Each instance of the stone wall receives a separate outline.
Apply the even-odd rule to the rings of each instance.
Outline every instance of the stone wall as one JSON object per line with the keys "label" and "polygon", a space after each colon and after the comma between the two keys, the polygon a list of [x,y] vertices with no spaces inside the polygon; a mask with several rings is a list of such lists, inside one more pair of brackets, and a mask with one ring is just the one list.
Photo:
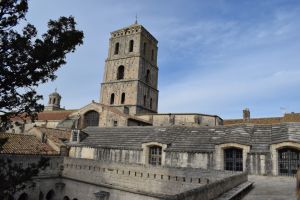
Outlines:
{"label": "stone wall", "polygon": [[153,126],[169,126],[176,125],[183,126],[181,125],[188,126],[215,126],[222,125],[223,121],[222,119],[217,116],[204,115],[200,114],[183,114],[169,113],[167,114],[143,114],[137,115],[138,117],[148,121],[152,121],[153,122]]}

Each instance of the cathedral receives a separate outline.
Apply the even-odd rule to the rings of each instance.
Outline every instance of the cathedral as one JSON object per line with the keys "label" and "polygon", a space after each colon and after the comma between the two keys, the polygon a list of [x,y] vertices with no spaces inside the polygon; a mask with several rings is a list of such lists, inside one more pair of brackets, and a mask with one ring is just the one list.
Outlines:
{"label": "cathedral", "polygon": [[[239,119],[223,120],[220,116],[197,113],[158,113],[158,68],[157,64],[158,42],[153,35],[137,22],[127,27],[112,32],[109,41],[108,57],[105,61],[105,67],[103,79],[101,86],[99,102],[94,101],[77,110],[67,110],[61,107],[60,103],[62,96],[56,91],[49,95],[49,100],[44,112],[38,114],[38,118],[34,123],[28,122],[20,122],[23,126],[11,128],[7,133],[1,134],[1,138],[7,137],[10,145],[6,144],[1,148],[1,156],[9,155],[24,162],[33,156],[50,155],[51,159],[51,166],[45,174],[48,178],[40,178],[34,195],[29,192],[20,195],[26,194],[29,199],[97,199],[101,200],[128,199],[180,199],[184,200],[195,199],[212,199],[221,198],[223,194],[235,188],[240,187],[239,191],[246,191],[252,184],[247,179],[247,174],[270,176],[284,175],[293,177],[300,165],[300,113],[287,113],[283,117],[263,118],[251,118],[249,109],[243,110],[243,118]],[[32,149],[19,146],[16,141],[22,138],[27,140]]]}

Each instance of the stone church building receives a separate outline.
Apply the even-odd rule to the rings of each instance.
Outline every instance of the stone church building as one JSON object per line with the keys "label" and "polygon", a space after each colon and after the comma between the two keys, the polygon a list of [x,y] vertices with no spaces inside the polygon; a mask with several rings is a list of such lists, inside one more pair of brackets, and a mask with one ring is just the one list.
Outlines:
{"label": "stone church building", "polygon": [[[126,199],[214,199],[235,187],[247,183],[247,173],[251,174],[275,176],[280,175],[293,176],[296,172],[300,165],[300,113],[288,113],[281,117],[251,119],[249,109],[245,109],[242,119],[223,120],[220,116],[196,113],[158,113],[158,68],[157,64],[158,42],[152,34],[139,24],[135,24],[112,32],[109,41],[108,57],[105,61],[105,67],[99,102],[93,101],[82,108],[75,110],[66,110],[60,107],[61,96],[56,91],[49,95],[49,101],[44,112],[39,113],[37,122],[22,122],[24,126],[11,128],[8,132],[17,133],[34,136],[43,143],[48,145],[57,152],[56,158],[58,167],[61,163],[63,168],[60,174],[61,180],[57,177],[48,183],[40,182],[40,192],[47,195],[49,191],[42,191],[42,187],[47,188],[65,199]],[[78,191],[72,191],[70,186],[78,188]],[[85,193],[84,188],[90,192]]]}

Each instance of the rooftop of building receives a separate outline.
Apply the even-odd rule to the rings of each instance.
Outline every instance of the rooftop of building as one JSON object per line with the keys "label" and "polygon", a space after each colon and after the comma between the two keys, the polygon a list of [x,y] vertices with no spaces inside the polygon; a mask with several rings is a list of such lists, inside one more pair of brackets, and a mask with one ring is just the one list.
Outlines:
{"label": "rooftop of building", "polygon": [[252,124],[276,124],[284,122],[300,122],[300,113],[296,113],[292,112],[290,113],[285,113],[284,116],[280,117],[271,117],[255,118],[251,118],[246,120],[241,118],[239,119],[224,119],[223,122],[224,125],[243,124],[247,123]]}
{"label": "rooftop of building", "polygon": [[198,152],[209,152],[214,151],[216,144],[235,143],[251,146],[251,151],[256,152],[268,152],[270,144],[273,144],[287,141],[300,142],[300,123],[285,122],[285,123],[264,125],[244,124],[239,124],[227,126],[205,127],[170,126],[166,127],[155,127],[151,126],[145,127],[114,127],[110,128],[88,127],[82,131],[89,135],[78,144],[74,144],[70,143],[70,145],[89,146],[87,147],[104,148],[129,149],[141,150],[143,143],[154,142],[165,144],[167,144],[167,151]]}
{"label": "rooftop of building", "polygon": [[48,144],[44,143],[41,142],[36,136],[32,135],[8,134],[10,133],[0,133],[0,154],[20,154],[25,155],[23,154],[32,155],[57,155],[60,153],[51,148]]}

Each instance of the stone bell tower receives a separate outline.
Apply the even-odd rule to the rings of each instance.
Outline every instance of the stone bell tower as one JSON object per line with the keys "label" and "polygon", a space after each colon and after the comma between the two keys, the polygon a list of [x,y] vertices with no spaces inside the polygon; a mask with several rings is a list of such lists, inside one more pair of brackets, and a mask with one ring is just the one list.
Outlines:
{"label": "stone bell tower", "polygon": [[158,80],[157,53],[157,45],[158,41],[141,25],[136,22],[136,23],[128,27],[112,32],[110,36],[108,57],[105,62],[105,70],[103,80],[101,87],[100,102],[107,105],[117,108],[124,112],[132,114],[153,113],[157,113],[158,96],[158,92],[157,88]]}
{"label": "stone bell tower", "polygon": [[51,93],[49,96],[48,104],[49,105],[45,106],[44,110],[47,111],[62,110],[62,108],[60,108],[61,95],[57,92],[57,89],[55,89],[55,92]]}

